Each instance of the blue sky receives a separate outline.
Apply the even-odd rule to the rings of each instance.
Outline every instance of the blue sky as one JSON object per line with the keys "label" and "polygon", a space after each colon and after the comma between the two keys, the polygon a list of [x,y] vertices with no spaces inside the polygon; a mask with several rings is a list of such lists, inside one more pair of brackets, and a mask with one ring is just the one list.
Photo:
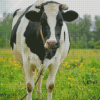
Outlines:
{"label": "blue sky", "polygon": [[[81,18],[84,14],[88,14],[92,16],[92,20],[93,19],[95,15],[99,15],[100,17],[100,0],[55,0],[55,1],[66,4],[70,7],[68,8],[74,10],[78,12]],[[23,9],[24,8],[30,5],[35,3],[37,0],[0,0],[0,16],[2,16],[2,13],[6,11],[7,12],[12,12],[13,13],[16,9],[21,8]]]}

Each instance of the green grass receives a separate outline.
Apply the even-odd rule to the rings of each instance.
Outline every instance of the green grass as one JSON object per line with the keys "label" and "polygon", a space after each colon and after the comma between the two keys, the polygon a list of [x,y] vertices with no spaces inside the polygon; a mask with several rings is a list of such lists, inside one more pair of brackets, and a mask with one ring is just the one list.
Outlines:
{"label": "green grass", "polygon": [[[65,60],[60,66],[56,76],[55,83],[55,87],[53,91],[53,100],[99,100],[100,98],[100,50],[90,49],[71,49],[68,55]],[[0,100],[20,100],[26,93],[26,85],[25,87],[24,77],[21,66],[20,66],[19,62],[16,61],[12,54],[11,50],[9,49],[0,49]],[[45,73],[45,74],[42,85],[42,91],[41,96],[37,99],[36,96],[36,86],[33,92],[32,98],[35,100],[42,100],[46,100],[47,96],[46,87],[46,82],[48,75],[48,69]]]}

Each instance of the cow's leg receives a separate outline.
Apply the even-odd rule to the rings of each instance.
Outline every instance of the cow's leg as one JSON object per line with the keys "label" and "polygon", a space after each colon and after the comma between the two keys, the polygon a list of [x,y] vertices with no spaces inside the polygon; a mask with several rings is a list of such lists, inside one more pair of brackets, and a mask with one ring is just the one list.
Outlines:
{"label": "cow's leg", "polygon": [[54,86],[54,82],[57,71],[59,66],[57,65],[51,65],[53,66],[49,66],[49,73],[46,85],[47,91],[47,100],[52,100],[52,93]]}
{"label": "cow's leg", "polygon": [[25,61],[27,62],[24,62],[23,67],[25,75],[25,80],[26,78],[25,82],[26,80],[26,87],[28,95],[27,94],[26,100],[32,100],[32,92],[34,88],[34,81],[33,76],[33,72],[32,68],[29,63],[26,63],[29,61]]}
{"label": "cow's leg", "polygon": [[[41,88],[43,76],[43,73],[41,76],[39,71],[37,74],[37,80],[39,78],[38,82],[37,83],[37,97],[41,92]],[[39,77],[40,75],[40,79]]]}

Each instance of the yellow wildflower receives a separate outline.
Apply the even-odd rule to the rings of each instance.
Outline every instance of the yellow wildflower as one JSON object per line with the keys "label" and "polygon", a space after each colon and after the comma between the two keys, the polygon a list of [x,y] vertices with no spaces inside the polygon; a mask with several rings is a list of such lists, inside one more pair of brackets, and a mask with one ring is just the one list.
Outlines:
{"label": "yellow wildflower", "polygon": [[17,66],[20,67],[22,66]]}
{"label": "yellow wildflower", "polygon": [[80,63],[81,66],[83,66],[83,63]]}
{"label": "yellow wildflower", "polygon": [[14,72],[11,72],[11,76],[13,73]]}
{"label": "yellow wildflower", "polygon": [[7,65],[3,65],[6,67],[7,67]]}
{"label": "yellow wildflower", "polygon": [[79,62],[79,60],[76,60],[74,61]]}
{"label": "yellow wildflower", "polygon": [[10,66],[11,65],[7,66],[10,67]]}
{"label": "yellow wildflower", "polygon": [[4,74],[4,72],[1,73]]}
{"label": "yellow wildflower", "polygon": [[73,62],[73,60],[70,61]]}
{"label": "yellow wildflower", "polygon": [[20,64],[15,64],[15,66],[18,66]]}
{"label": "yellow wildflower", "polygon": [[91,67],[91,70],[95,70],[94,66],[92,69]]}
{"label": "yellow wildflower", "polygon": [[82,69],[82,73],[84,70],[85,69]]}
{"label": "yellow wildflower", "polygon": [[97,72],[100,71],[100,69],[96,69]]}
{"label": "yellow wildflower", "polygon": [[70,68],[70,65],[69,65],[67,66],[66,67],[66,68]]}
{"label": "yellow wildflower", "polygon": [[71,80],[73,78],[68,78],[68,80]]}
{"label": "yellow wildflower", "polygon": [[65,64],[62,65],[65,66]]}
{"label": "yellow wildflower", "polygon": [[71,84],[71,88],[73,85],[74,84]]}
{"label": "yellow wildflower", "polygon": [[67,66],[68,62],[65,62],[65,66]]}
{"label": "yellow wildflower", "polygon": [[80,63],[80,66],[78,67],[82,68],[83,67],[83,63]]}
{"label": "yellow wildflower", "polygon": [[76,62],[75,65],[77,65]]}
{"label": "yellow wildflower", "polygon": [[16,66],[15,69],[16,70],[17,70]]}

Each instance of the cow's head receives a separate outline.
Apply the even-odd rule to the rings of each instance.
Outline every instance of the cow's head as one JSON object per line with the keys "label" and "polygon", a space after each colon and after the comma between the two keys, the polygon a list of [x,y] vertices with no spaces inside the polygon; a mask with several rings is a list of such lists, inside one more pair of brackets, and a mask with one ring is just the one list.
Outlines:
{"label": "cow's head", "polygon": [[26,18],[34,22],[40,22],[42,26],[42,30],[43,34],[45,40],[44,47],[48,49],[55,49],[59,48],[60,44],[60,40],[61,32],[63,24],[63,20],[64,21],[70,22],[74,20],[78,17],[78,14],[74,11],[70,11],[72,10],[65,12],[63,11],[68,9],[68,7],[66,5],[57,3],[58,2],[46,2],[48,3],[44,3],[40,6],[37,6],[35,7],[41,10],[39,12],[33,11],[31,11],[27,12],[25,16],[26,16]]}

